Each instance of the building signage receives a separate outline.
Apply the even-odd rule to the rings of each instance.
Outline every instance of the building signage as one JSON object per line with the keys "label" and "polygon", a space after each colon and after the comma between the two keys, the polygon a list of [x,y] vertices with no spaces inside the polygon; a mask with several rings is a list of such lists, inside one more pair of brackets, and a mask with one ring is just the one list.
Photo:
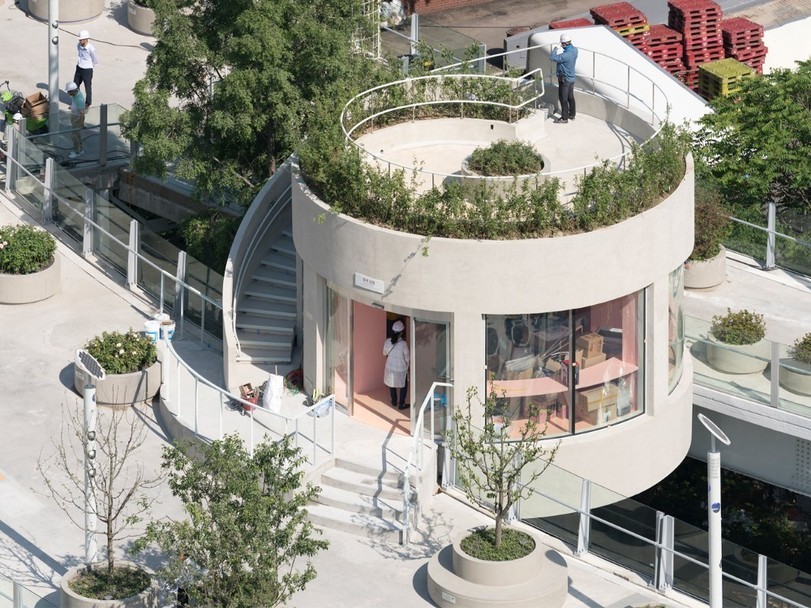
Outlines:
{"label": "building signage", "polygon": [[370,277],[356,272],[354,275],[354,285],[359,288],[374,292],[379,294],[383,294],[385,290],[385,285],[383,280]]}

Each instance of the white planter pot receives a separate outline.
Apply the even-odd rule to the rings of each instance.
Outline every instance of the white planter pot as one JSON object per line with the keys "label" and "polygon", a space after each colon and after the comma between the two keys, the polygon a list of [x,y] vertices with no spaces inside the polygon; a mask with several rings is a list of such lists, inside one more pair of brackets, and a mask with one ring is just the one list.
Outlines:
{"label": "white planter pot", "polygon": [[[60,0],[59,9],[59,18],[60,22],[78,22],[91,20],[100,15],[104,10],[104,0]],[[31,15],[37,19],[43,21],[47,21],[49,17],[49,0],[28,0],[28,8]],[[75,47],[75,38],[73,42]]]}
{"label": "white planter pot", "polygon": [[771,353],[770,342],[764,339],[754,344],[748,345],[731,345],[720,342],[709,333],[706,342],[706,355],[708,363],[714,368],[725,373],[736,374],[746,374],[762,372],[768,365]]}
{"label": "white planter pot", "polygon": [[685,288],[700,289],[710,288],[721,284],[726,280],[726,249],[722,246],[718,255],[708,260],[700,261],[695,261],[689,260],[684,263],[684,284]]}
{"label": "white planter pot", "polygon": [[59,255],[55,254],[51,265],[45,269],[35,273],[23,275],[9,274],[0,274],[0,304],[20,304],[37,302],[51,297],[60,291],[61,283],[61,268]]}
{"label": "white planter pot", "polygon": [[136,4],[134,0],[127,0],[127,14],[128,24],[131,29],[139,34],[153,36],[153,27],[155,20],[155,14],[153,9]]}
{"label": "white planter pot", "polygon": [[[150,586],[138,595],[116,600],[107,600],[87,598],[76,593],[69,586],[69,582],[78,577],[83,569],[84,565],[71,568],[63,576],[60,582],[60,608],[157,608],[157,586],[154,580]],[[143,571],[151,576],[155,573],[148,569],[122,560],[116,562],[116,567],[125,567]],[[98,562],[91,565],[94,570],[106,568],[106,562]]]}
{"label": "white planter pot", "polygon": [[788,358],[780,360],[780,385],[785,388],[793,392],[804,395],[811,395],[811,365]]}
{"label": "white planter pot", "polygon": [[[124,374],[108,374],[102,381],[90,380],[96,387],[96,400],[98,404],[112,406],[122,406],[126,407],[152,399],[157,393],[161,384],[161,363],[157,360],[154,364],[142,371]],[[74,388],[81,396],[84,392],[84,388],[81,384],[81,374],[74,374]]]}

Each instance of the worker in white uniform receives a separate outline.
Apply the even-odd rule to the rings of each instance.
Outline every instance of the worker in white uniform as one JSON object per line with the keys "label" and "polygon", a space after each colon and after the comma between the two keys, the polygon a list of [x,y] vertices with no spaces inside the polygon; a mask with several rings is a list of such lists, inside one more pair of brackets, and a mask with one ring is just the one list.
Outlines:
{"label": "worker in white uniform", "polygon": [[408,384],[408,370],[410,357],[409,348],[404,336],[405,327],[402,321],[396,320],[392,326],[392,336],[386,339],[383,348],[383,354],[387,357],[384,372],[384,384],[389,387],[392,406],[401,410],[407,408],[406,399]]}

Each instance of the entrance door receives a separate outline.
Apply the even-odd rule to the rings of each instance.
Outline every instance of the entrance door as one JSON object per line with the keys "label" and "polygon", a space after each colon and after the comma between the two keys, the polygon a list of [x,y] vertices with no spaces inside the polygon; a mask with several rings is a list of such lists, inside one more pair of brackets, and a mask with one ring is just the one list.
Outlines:
{"label": "entrance door", "polygon": [[[412,422],[415,422],[421,406],[434,382],[448,382],[451,376],[449,346],[450,342],[448,324],[444,322],[424,321],[414,318],[412,330],[412,387],[411,393],[412,411]],[[436,433],[444,430],[445,410],[442,406],[450,404],[450,390],[443,387],[434,392],[435,413],[434,428]],[[425,415],[426,428],[430,429],[429,408]]]}

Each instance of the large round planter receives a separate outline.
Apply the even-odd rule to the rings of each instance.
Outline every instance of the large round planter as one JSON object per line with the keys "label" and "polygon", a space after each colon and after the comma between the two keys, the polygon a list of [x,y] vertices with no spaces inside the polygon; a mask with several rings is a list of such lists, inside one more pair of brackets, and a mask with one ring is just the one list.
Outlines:
{"label": "large round planter", "polygon": [[[101,14],[105,8],[104,0],[60,0],[59,7],[59,21],[63,23],[68,22],[76,22],[87,21],[95,18]],[[49,17],[49,0],[28,0],[28,8],[29,12],[34,18],[44,21],[48,21]]]}
{"label": "large round planter", "polygon": [[138,5],[134,0],[127,0],[127,14],[128,24],[131,29],[136,32],[143,35],[153,35],[153,25],[155,21],[155,14],[153,9],[143,6]]}
{"label": "large round planter", "polygon": [[564,605],[568,592],[568,579],[566,563],[561,556],[544,545],[534,536],[535,548],[529,555],[516,560],[497,562],[481,560],[465,553],[461,547],[461,542],[470,532],[466,532],[434,556],[428,564],[427,581],[429,596],[439,607],[470,608],[482,608],[495,605],[504,608],[527,608],[540,606],[554,608]]}
{"label": "large round planter", "polygon": [[[116,406],[128,406],[150,400],[157,394],[161,383],[161,363],[157,360],[154,364],[142,371],[124,374],[109,374],[102,380],[90,380],[96,387],[96,402],[101,405]],[[82,396],[85,388],[82,383],[83,374],[74,374],[74,388]]]}
{"label": "large round planter", "polygon": [[22,275],[10,274],[0,274],[0,304],[22,304],[36,302],[49,298],[59,292],[61,285],[61,268],[59,255],[55,254],[51,265],[44,270],[34,273]]}
{"label": "large round planter", "polygon": [[[123,599],[107,600],[87,598],[76,593],[69,586],[69,582],[78,577],[81,572],[86,567],[82,566],[71,567],[63,576],[60,582],[60,608],[157,608],[157,586],[154,580],[151,585],[140,594]],[[142,570],[151,576],[155,574],[149,569],[124,561],[116,561],[116,567],[125,567],[133,569]],[[98,562],[91,565],[94,570],[106,568],[106,562]]]}
{"label": "large round planter", "polygon": [[732,374],[746,374],[762,372],[768,365],[771,353],[770,342],[765,339],[750,345],[730,345],[718,341],[712,334],[708,334],[706,345],[706,354],[708,363],[719,371]]}
{"label": "large round planter", "polygon": [[780,375],[779,380],[781,386],[793,392],[804,395],[811,395],[811,364],[802,363],[790,358],[780,360]]}
{"label": "large round planter", "polygon": [[505,194],[514,186],[519,193],[526,187],[533,188],[539,187],[542,182],[546,180],[551,172],[551,163],[548,157],[541,155],[544,163],[544,167],[540,172],[533,174],[527,174],[512,176],[484,176],[470,169],[468,163],[468,157],[462,163],[460,173],[463,177],[462,184],[476,184],[485,183],[492,188],[498,193]]}
{"label": "large round planter", "polygon": [[684,263],[684,287],[695,289],[704,289],[714,287],[724,282],[726,278],[726,250],[722,245],[719,254],[709,260],[697,261],[689,260]]}

